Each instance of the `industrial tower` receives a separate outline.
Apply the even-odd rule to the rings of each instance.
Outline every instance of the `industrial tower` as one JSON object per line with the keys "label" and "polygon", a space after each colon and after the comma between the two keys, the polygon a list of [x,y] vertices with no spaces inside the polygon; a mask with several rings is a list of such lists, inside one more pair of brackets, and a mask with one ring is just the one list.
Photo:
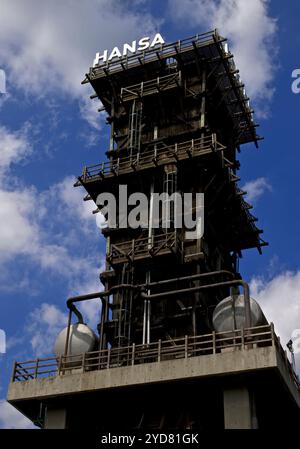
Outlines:
{"label": "industrial tower", "polygon": [[[36,361],[16,362],[7,400],[41,427],[53,428],[136,429],[185,429],[262,428],[296,421],[300,415],[299,382],[272,325],[268,323],[258,305],[250,298],[248,285],[241,277],[238,263],[245,249],[256,248],[260,252],[266,243],[242,191],[238,186],[239,152],[243,144],[259,141],[250,103],[225,39],[216,30],[167,44],[163,43],[121,56],[118,51],[111,59],[98,61],[89,71],[82,83],[90,83],[103,106],[111,130],[106,162],[85,168],[74,186],[83,186],[87,193],[84,200],[96,202],[95,214],[101,212],[97,197],[105,191],[119,198],[119,186],[126,186],[127,196],[141,191],[149,201],[148,225],[135,228],[122,225],[124,214],[115,226],[108,225],[102,230],[106,240],[106,270],[100,275],[103,291],[68,300],[69,324],[62,336],[64,349],[51,358]],[[187,228],[175,226],[175,207],[166,195],[161,207],[169,210],[167,223],[153,216],[152,203],[155,193],[204,193],[204,233],[199,237],[187,238]],[[72,323],[74,313],[82,327],[84,320],[75,303],[98,298],[100,318],[97,338],[89,334],[92,345],[80,353],[71,341],[83,330]],[[191,207],[195,216],[198,206],[194,200]],[[125,205],[117,204],[117,213]]]}

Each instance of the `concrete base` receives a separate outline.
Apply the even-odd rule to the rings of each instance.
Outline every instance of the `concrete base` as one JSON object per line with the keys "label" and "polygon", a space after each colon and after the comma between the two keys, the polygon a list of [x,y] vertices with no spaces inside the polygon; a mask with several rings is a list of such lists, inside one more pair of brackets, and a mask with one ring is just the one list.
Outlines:
{"label": "concrete base", "polygon": [[223,394],[224,400],[224,425],[225,429],[250,429],[257,428],[254,405],[254,402],[248,389],[246,388],[236,388],[232,389],[224,390]]}
{"label": "concrete base", "polygon": [[[252,396],[256,398],[257,420],[261,429],[285,426],[298,425],[300,417],[300,394],[296,384],[280,351],[274,346],[267,346],[193,357],[83,372],[79,371],[50,377],[11,382],[7,400],[32,421],[36,421],[40,415],[41,404],[49,410],[44,428],[79,428],[108,429],[113,421],[118,428],[136,428],[145,414],[143,429],[151,428],[154,415],[161,419],[165,416],[165,426],[176,427],[178,421],[184,429],[184,423],[192,421],[205,430],[229,428],[247,429],[256,428]],[[85,410],[84,414],[78,413],[77,410]],[[199,391],[200,397],[194,394]],[[199,397],[203,398],[199,405]],[[212,391],[215,396],[211,399]]]}
{"label": "concrete base", "polygon": [[[62,395],[78,393],[82,393],[115,388],[165,382],[186,379],[191,379],[233,374],[238,374],[255,370],[262,370],[268,368],[276,368],[277,364],[275,347],[265,347],[263,348],[231,352],[180,359],[100,370],[91,371],[83,373],[79,371],[75,373],[46,378],[29,380],[22,382],[14,382],[10,384],[8,395],[8,401],[12,403],[17,400],[34,399],[45,399]],[[297,397],[300,407],[300,398],[297,390]]]}
{"label": "concrete base", "polygon": [[55,409],[47,408],[45,418],[45,423],[44,428],[47,429],[65,429],[66,427],[66,409]]}

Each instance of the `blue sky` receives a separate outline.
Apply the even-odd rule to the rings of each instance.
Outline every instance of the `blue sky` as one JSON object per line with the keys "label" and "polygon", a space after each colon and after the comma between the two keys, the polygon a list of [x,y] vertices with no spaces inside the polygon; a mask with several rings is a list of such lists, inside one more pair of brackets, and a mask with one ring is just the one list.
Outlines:
{"label": "blue sky", "polygon": [[[265,238],[270,244],[260,257],[255,249],[244,253],[240,264],[241,274],[251,282],[253,296],[258,299],[285,342],[300,329],[300,214],[298,209],[300,185],[300,157],[298,149],[300,95],[291,93],[292,71],[300,67],[299,2],[294,0],[284,3],[279,0],[220,0],[112,1],[104,0],[76,1],[0,0],[0,68],[6,72],[7,93],[0,96],[0,328],[5,330],[7,337],[7,353],[0,355],[0,427],[25,427],[29,424],[4,401],[13,361],[51,354],[55,336],[65,324],[65,303],[67,296],[99,290],[98,275],[103,264],[105,245],[92,213],[93,205],[82,202],[83,190],[73,188],[74,179],[81,173],[83,166],[95,164],[103,160],[108,146],[107,127],[104,122],[105,115],[96,113],[99,103],[89,100],[90,89],[80,84],[96,52],[159,31],[168,42],[218,27],[221,34],[227,37],[256,112],[256,119],[260,124],[259,133],[265,138],[257,151],[253,144],[245,146],[241,153],[240,185],[246,188]],[[92,303],[83,310],[90,323],[95,326],[97,303]]]}

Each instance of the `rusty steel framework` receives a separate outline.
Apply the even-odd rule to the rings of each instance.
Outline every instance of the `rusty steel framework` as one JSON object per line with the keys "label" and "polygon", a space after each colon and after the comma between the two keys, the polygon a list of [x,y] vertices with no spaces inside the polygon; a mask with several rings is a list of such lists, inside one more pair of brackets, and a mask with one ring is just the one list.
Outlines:
{"label": "rusty steel framework", "polygon": [[[127,185],[128,194],[139,191],[151,198],[151,192],[196,192],[205,194],[205,233],[201,239],[186,240],[184,230],[171,227],[154,229],[107,228],[102,231],[107,239],[106,270],[100,277],[106,291],[116,290],[103,304],[99,328],[101,337],[99,350],[134,344],[144,344],[161,340],[179,338],[185,335],[196,335],[212,331],[211,319],[213,307],[230,292],[230,283],[220,283],[215,291],[200,289],[200,280],[193,279],[197,275],[223,270],[231,272],[233,279],[239,280],[238,261],[244,249],[256,248],[260,251],[267,244],[261,237],[262,231],[254,224],[257,220],[250,212],[251,206],[243,198],[245,193],[237,187],[239,163],[236,156],[241,144],[259,141],[251,107],[233,60],[223,38],[215,31],[209,32],[105,63],[92,67],[82,83],[90,83],[96,93],[90,97],[99,99],[108,115],[107,122],[111,128],[107,161],[93,166],[85,167],[75,186],[82,186],[88,191],[84,200],[95,200],[102,191],[117,195],[118,185]],[[172,286],[173,294],[169,291],[167,281],[184,276],[184,281],[179,281]],[[144,284],[149,285],[144,293],[133,288]],[[210,283],[221,282],[217,276],[211,276]],[[117,287],[124,284],[129,285],[127,289]],[[98,206],[93,213],[101,212]],[[170,292],[173,300],[168,300]]]}

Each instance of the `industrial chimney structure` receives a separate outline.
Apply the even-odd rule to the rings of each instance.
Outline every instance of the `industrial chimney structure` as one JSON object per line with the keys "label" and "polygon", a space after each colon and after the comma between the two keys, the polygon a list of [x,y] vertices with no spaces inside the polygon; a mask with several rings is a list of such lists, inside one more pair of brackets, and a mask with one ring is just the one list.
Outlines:
{"label": "industrial chimney structure", "polygon": [[[239,261],[244,250],[256,247],[260,254],[266,243],[242,191],[238,186],[239,152],[243,144],[259,142],[250,102],[225,39],[216,30],[168,44],[158,35],[152,40],[145,38],[124,46],[123,53],[117,47],[110,53],[98,54],[83,83],[90,83],[106,114],[110,135],[106,161],[84,169],[74,186],[83,186],[87,193],[84,200],[96,202],[94,214],[102,212],[108,220],[102,231],[106,240],[106,270],[99,275],[104,288],[100,292],[68,299],[69,322],[56,341],[56,354],[52,358],[15,363],[7,400],[39,426],[46,428],[135,429],[249,429],[296,423],[300,416],[299,381],[277,336],[256,301],[250,297],[249,287],[239,274]],[[97,335],[87,327],[76,303],[89,300],[99,301],[99,322]],[[126,222],[136,205],[127,201],[128,197],[134,198],[137,193],[148,201],[135,217],[139,221],[145,211],[147,219],[140,226],[132,226]],[[192,200],[188,208],[180,207],[173,198],[183,198],[186,193]],[[112,208],[109,198],[119,198],[115,205],[116,220],[111,219]],[[187,214],[193,217],[194,230],[185,225]],[[158,209],[153,206],[158,194],[164,194]],[[183,225],[178,227],[177,218],[182,218]],[[203,202],[196,202],[197,193]],[[103,193],[108,201],[104,205]]]}

